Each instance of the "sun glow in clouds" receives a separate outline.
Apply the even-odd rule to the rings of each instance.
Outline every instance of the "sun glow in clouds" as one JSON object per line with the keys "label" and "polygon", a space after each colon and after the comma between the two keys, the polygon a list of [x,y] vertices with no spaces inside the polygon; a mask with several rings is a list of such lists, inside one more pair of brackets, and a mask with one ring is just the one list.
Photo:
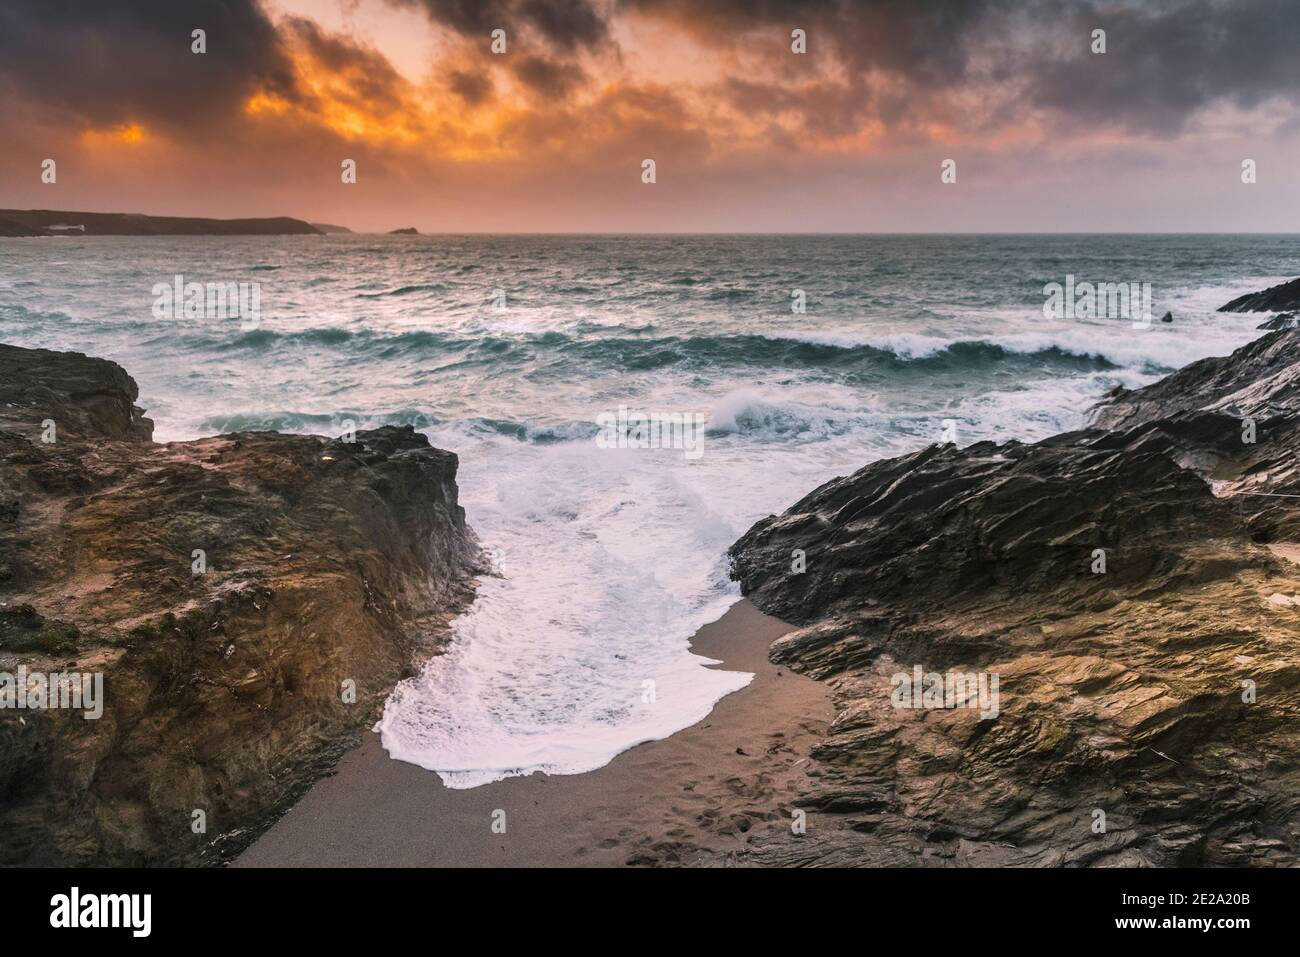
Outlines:
{"label": "sun glow in clouds", "polygon": [[143,142],[147,137],[144,129],[139,123],[126,123],[109,129],[87,129],[82,134],[83,140],[92,146],[109,146],[117,144],[137,144]]}

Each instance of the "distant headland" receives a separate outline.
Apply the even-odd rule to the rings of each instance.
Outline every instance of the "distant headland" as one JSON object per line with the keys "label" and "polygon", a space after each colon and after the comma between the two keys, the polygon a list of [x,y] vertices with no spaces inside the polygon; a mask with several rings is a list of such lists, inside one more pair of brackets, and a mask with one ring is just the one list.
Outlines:
{"label": "distant headland", "polygon": [[315,235],[352,233],[347,227],[328,224],[315,224],[291,217],[229,219],[159,216],[130,213],[110,213],[77,211],[0,209],[0,237],[83,236],[269,235]]}

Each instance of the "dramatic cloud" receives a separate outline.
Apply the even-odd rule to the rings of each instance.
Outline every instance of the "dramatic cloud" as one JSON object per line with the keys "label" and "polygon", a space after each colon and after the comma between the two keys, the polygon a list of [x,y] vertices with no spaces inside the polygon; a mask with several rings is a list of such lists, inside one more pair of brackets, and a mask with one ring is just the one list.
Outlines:
{"label": "dramatic cloud", "polygon": [[[935,109],[938,99],[974,92],[1000,116],[999,100],[1049,111],[1060,121],[1075,118],[1159,136],[1177,132],[1200,112],[1222,101],[1248,108],[1277,96],[1293,103],[1300,92],[1300,11],[1293,0],[1122,0],[1096,3],[1082,0],[724,0],[704,4],[686,0],[623,0],[621,8],[681,26],[701,43],[743,55],[760,37],[782,39],[796,26],[807,31],[810,58],[828,52],[835,65],[821,74],[840,88],[835,108],[839,116],[862,119],[867,112],[891,125],[907,116]],[[807,88],[802,96],[786,79],[784,109],[804,111],[810,122],[830,92],[826,83]],[[1107,31],[1107,54],[1093,54],[1090,35],[1095,28]],[[730,94],[743,98],[752,73],[729,77]]]}
{"label": "dramatic cloud", "polygon": [[568,51],[581,47],[595,47],[608,39],[607,24],[592,4],[582,0],[387,0],[395,6],[422,8],[435,23],[448,27],[463,35],[476,37],[486,45],[491,31],[501,28],[509,34],[535,33],[558,49]]}
{"label": "dramatic cloud", "polygon": [[303,18],[293,18],[285,22],[284,32],[301,44],[306,60],[310,61],[313,71],[337,98],[359,111],[375,114],[382,114],[402,109],[410,96],[410,85],[380,52],[360,45],[346,38],[327,34],[311,21]]}
{"label": "dramatic cloud", "polygon": [[1194,0],[1184,3],[1157,5],[1082,5],[1063,11],[1059,19],[1071,24],[1071,31],[1103,26],[1107,31],[1108,52],[1105,58],[1037,56],[1026,65],[1027,91],[1037,104],[1070,116],[1103,123],[1121,121],[1132,128],[1160,135],[1176,133],[1200,111],[1219,100],[1248,109],[1277,96],[1293,103],[1300,89],[1300,8],[1294,0],[1253,0],[1229,3]]}
{"label": "dramatic cloud", "polygon": [[493,82],[485,73],[478,73],[465,70],[451,70],[448,75],[448,87],[469,105],[476,106],[491,98],[493,91]]}
{"label": "dramatic cloud", "polygon": [[[1073,226],[1097,228],[1143,204],[1172,224],[1220,228],[1221,211],[1188,221],[1189,198],[1222,187],[1221,203],[1245,229],[1262,216],[1276,225],[1300,190],[1282,175],[1300,139],[1300,17],[1291,0],[483,0],[66,0],[1,0],[0,5],[0,119],[9,147],[0,153],[0,205],[151,203],[151,212],[204,213],[218,192],[242,214],[291,213],[364,226],[400,224],[423,209],[429,228],[537,229],[738,228],[1032,228],[1067,182],[1081,197]],[[60,160],[59,202],[31,173],[49,155]],[[1260,163],[1259,187],[1242,194],[1236,172],[1246,156]],[[960,188],[938,188],[938,163],[957,159]],[[341,186],[337,172],[344,157],[359,164],[356,188]],[[659,181],[651,190],[638,177],[644,158],[658,161]],[[190,32],[207,30],[207,53],[190,53]],[[491,32],[506,30],[508,50],[492,53]],[[806,31],[807,53],[790,50],[794,29]],[[1106,30],[1106,53],[1091,50],[1096,29]]]}
{"label": "dramatic cloud", "polygon": [[584,72],[577,66],[538,56],[523,56],[515,61],[513,69],[516,76],[525,86],[534,91],[556,99],[565,99],[586,80]]}
{"label": "dramatic cloud", "polygon": [[[194,3],[178,3],[173,0],[135,0],[129,3],[107,3],[100,0],[5,0],[0,5],[0,82],[11,96],[28,98],[72,121],[100,127],[132,122],[191,126],[240,109],[250,90],[266,90],[283,97],[294,96],[294,73],[275,27],[255,0],[204,0]],[[191,31],[203,27],[211,39],[206,56],[191,54]]]}

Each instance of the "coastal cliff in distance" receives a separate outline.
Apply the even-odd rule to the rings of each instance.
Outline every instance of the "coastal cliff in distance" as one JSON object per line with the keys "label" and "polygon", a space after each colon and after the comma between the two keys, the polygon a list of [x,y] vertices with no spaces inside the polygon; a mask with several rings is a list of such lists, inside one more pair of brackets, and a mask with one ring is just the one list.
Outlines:
{"label": "coastal cliff in distance", "polygon": [[390,689],[443,639],[446,621],[470,602],[479,555],[457,500],[457,459],[408,427],[357,432],[353,440],[252,431],[163,445],[152,443],[152,424],[135,405],[137,385],[116,363],[81,355],[0,345],[0,673],[103,674],[103,716],[88,721],[80,710],[0,710],[0,864],[117,865],[210,863],[230,858],[319,777],[376,717]]}
{"label": "coastal cliff in distance", "polygon": [[[754,843],[750,862],[776,864],[966,865],[1293,866],[1300,860],[1300,563],[1300,332],[1277,330],[1223,358],[1204,359],[1144,389],[1113,392],[1094,412],[1093,427],[1030,444],[938,445],[829,481],[780,515],[759,522],[730,549],[734,577],[760,610],[803,626],[773,643],[770,660],[832,685],[837,716],[815,755],[814,785],[793,803],[808,812],[807,832]],[[968,707],[900,707],[892,692],[917,669],[998,677],[996,715]],[[1294,283],[1234,302],[1234,308],[1294,309]],[[805,553],[806,571],[795,573],[795,550]]]}
{"label": "coastal cliff in distance", "polygon": [[233,219],[152,216],[127,213],[106,213],[48,210],[0,210],[0,236],[115,235],[136,236],[171,235],[321,235],[323,231],[304,221],[288,217]]}

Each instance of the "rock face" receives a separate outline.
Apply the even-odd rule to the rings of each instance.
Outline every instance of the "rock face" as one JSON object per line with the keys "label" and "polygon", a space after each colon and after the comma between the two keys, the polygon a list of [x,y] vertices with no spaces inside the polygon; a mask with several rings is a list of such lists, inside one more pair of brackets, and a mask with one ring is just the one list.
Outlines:
{"label": "rock face", "polygon": [[1300,278],[1267,289],[1260,292],[1244,295],[1233,300],[1221,307],[1218,311],[1229,312],[1272,311],[1278,312],[1292,311],[1300,308]]}
{"label": "rock face", "polygon": [[[87,721],[79,711],[0,711],[0,863],[140,864],[213,862],[237,853],[278,810],[289,805],[375,717],[389,689],[443,638],[445,621],[469,602],[479,556],[457,501],[457,459],[407,427],[358,432],[352,442],[261,431],[157,446],[138,407],[136,385],[120,367],[98,358],[0,346],[0,671],[103,673],[103,717]],[[207,832],[194,833],[200,810]]]}
{"label": "rock face", "polygon": [[1272,317],[1256,327],[1259,330],[1267,330],[1272,331],[1282,329],[1294,329],[1300,326],[1300,321],[1298,321],[1296,315],[1292,313],[1284,313]]}
{"label": "rock face", "polygon": [[[1300,381],[1300,333],[1279,330],[1225,358],[1200,361],[1149,388],[1112,395],[1095,411],[1095,427],[1032,444],[937,446],[830,481],[789,509],[756,525],[732,547],[733,575],[761,610],[803,626],[774,643],[771,660],[833,684],[838,715],[816,755],[818,785],[795,801],[809,812],[807,834],[754,847],[754,860],[767,863],[990,865],[1293,865],[1300,859],[1300,528],[1300,473],[1295,462]],[[996,715],[971,707],[900,707],[895,692],[919,665],[923,674],[967,674],[999,679]],[[803,550],[806,571],[792,572],[794,550]]]}
{"label": "rock face", "polygon": [[55,421],[55,437],[74,438],[82,441],[102,439],[148,441],[152,438],[153,424],[134,403],[139,396],[136,384],[117,363],[80,354],[27,349],[0,344],[0,428],[8,430],[38,431],[45,420]]}

